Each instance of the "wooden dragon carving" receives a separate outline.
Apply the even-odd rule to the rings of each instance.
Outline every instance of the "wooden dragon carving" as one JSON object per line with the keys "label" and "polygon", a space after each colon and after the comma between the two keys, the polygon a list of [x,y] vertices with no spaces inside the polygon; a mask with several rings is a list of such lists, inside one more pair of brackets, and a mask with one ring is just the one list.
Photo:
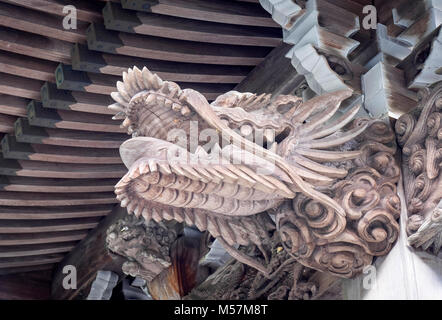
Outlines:
{"label": "wooden dragon carving", "polygon": [[[400,201],[396,194],[396,186],[400,173],[394,157],[396,150],[395,136],[389,124],[379,120],[353,119],[358,111],[359,105],[341,113],[339,108],[342,101],[351,96],[352,91],[341,91],[317,97],[303,103],[299,97],[287,95],[277,97],[232,91],[222,95],[210,104],[199,92],[189,89],[181,89],[176,83],[164,81],[147,69],[140,70],[135,67],[124,74],[112,96],[116,103],[109,107],[118,113],[115,118],[124,120],[122,124],[133,137],[121,145],[120,154],[129,171],[115,187],[117,197],[130,213],[157,221],[174,220],[195,226],[202,231],[207,231],[221,242],[233,257],[269,276],[272,272],[268,266],[267,243],[273,233],[278,232],[286,252],[307,267],[349,278],[357,274],[377,256],[385,255],[397,238]],[[250,256],[236,246],[254,245],[262,252],[262,256]]]}
{"label": "wooden dragon carving", "polygon": [[437,255],[442,245],[442,176],[441,172],[442,154],[442,83],[438,83],[434,88],[423,91],[423,98],[419,107],[399,118],[396,124],[396,130],[399,143],[402,148],[403,157],[402,162],[404,177],[404,186],[407,203],[408,214],[407,229],[410,244],[416,247],[420,247],[425,250],[430,250]]}

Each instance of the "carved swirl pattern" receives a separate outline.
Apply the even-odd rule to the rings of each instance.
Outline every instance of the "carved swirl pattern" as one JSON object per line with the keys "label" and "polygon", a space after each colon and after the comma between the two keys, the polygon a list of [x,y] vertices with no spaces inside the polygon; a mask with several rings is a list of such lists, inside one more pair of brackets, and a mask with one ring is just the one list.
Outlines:
{"label": "carved swirl pattern", "polygon": [[[329,272],[340,277],[350,278],[361,272],[366,265],[370,264],[374,256],[381,256],[387,254],[398,237],[399,227],[397,220],[400,214],[400,201],[396,191],[396,184],[399,180],[400,170],[394,158],[394,153],[396,149],[395,138],[389,125],[383,122],[374,122],[358,140],[359,149],[363,150],[360,157],[353,160],[353,168],[345,179],[334,184],[327,193],[341,205],[345,212],[346,216],[341,216],[331,208],[310,198],[303,194],[298,194],[293,200],[290,208],[280,209],[277,214],[277,227],[286,250],[300,262],[306,266],[317,270]],[[352,125],[357,126],[357,122]]]}
{"label": "carved swirl pattern", "polygon": [[[421,104],[413,114],[405,114],[396,122],[396,132],[398,136],[398,140],[403,152],[403,160],[404,184],[409,218],[407,224],[407,231],[410,236],[410,243],[416,246],[421,246],[425,249],[432,249],[438,251],[440,247],[439,241],[440,233],[434,232],[433,239],[425,232],[420,232],[421,227],[428,228],[428,222],[431,218],[431,214],[442,198],[440,169],[442,157],[442,84],[438,84],[434,88],[421,92],[422,98]],[[421,241],[417,236],[412,236],[416,234],[425,234],[425,239]]]}

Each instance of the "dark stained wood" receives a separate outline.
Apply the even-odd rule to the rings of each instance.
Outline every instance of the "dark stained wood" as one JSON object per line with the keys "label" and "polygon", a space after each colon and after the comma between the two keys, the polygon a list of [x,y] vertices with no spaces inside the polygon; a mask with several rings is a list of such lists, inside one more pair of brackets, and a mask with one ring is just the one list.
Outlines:
{"label": "dark stained wood", "polygon": [[26,78],[4,73],[0,73],[0,93],[11,95],[24,98],[40,100],[40,89],[43,84],[43,82],[37,80]]}
{"label": "dark stained wood", "polygon": [[291,47],[286,44],[282,44],[282,45],[274,49],[261,64],[260,64],[239,84],[234,89],[240,92],[251,92],[259,94],[266,93],[271,93],[275,95],[282,94],[292,94],[297,87],[303,82],[304,76],[298,74],[291,64],[291,61],[285,57],[285,55]]}
{"label": "dark stained wood", "polygon": [[[1,276],[0,277],[0,300],[48,300],[50,297],[50,287],[51,271],[53,267],[53,263],[48,265],[43,265],[31,267],[27,267],[8,269],[1,269],[0,272]],[[8,274],[10,273],[19,273],[17,274]]]}
{"label": "dark stained wood", "polygon": [[114,102],[109,95],[101,95],[90,93],[74,91],[73,92],[66,90],[58,89],[56,85],[52,83],[46,82],[41,88],[41,98],[43,107],[47,108],[69,110],[83,112],[111,115],[116,113],[107,107]]}
{"label": "dark stained wood", "polygon": [[0,113],[3,114],[25,117],[27,114],[27,106],[29,102],[29,100],[27,99],[13,96],[4,94],[0,94]]}
{"label": "dark stained wood", "polygon": [[59,254],[52,254],[48,255],[44,255],[28,257],[10,258],[6,258],[0,259],[0,270],[4,268],[11,268],[22,267],[42,265],[50,264],[59,262],[63,259],[63,255]]}
{"label": "dark stained wood", "polygon": [[162,15],[150,13],[137,12],[130,10],[124,10],[119,4],[108,2],[103,10],[103,16],[106,29],[125,32],[176,39],[201,42],[240,45],[263,46],[273,47],[282,43],[282,30],[274,28],[268,28],[253,26],[245,26],[224,24]]}
{"label": "dark stained wood", "polygon": [[34,100],[28,106],[28,117],[29,123],[33,126],[52,128],[58,128],[75,130],[90,131],[109,132],[122,133],[127,131],[120,127],[120,122],[112,120],[110,116],[106,115],[72,111],[68,110],[59,110],[43,108],[42,104]]}
{"label": "dark stained wood", "polygon": [[63,17],[50,14],[43,12],[35,11],[35,7],[30,9],[16,6],[0,2],[0,25],[27,32],[33,33],[52,38],[75,43],[86,43],[85,31],[88,23],[79,21],[77,23],[77,29],[63,29]]}
{"label": "dark stained wood", "polygon": [[67,42],[42,36],[28,33],[3,27],[0,26],[0,49],[11,52],[47,60],[66,63],[70,63],[70,52],[72,44]]}
{"label": "dark stained wood", "polygon": [[[56,81],[58,89],[77,91],[83,91],[91,93],[102,94],[108,96],[113,92],[117,91],[116,86],[117,81],[121,81],[122,77],[117,77],[91,73],[86,73],[72,70],[71,66],[60,64],[56,70]],[[220,95],[234,88],[234,84],[225,84],[203,83],[194,83],[187,82],[177,84],[184,88],[191,88],[200,92],[209,100],[213,100]]]}
{"label": "dark stained wood", "polygon": [[65,253],[71,251],[75,246],[77,242],[64,242],[66,243],[46,244],[42,245],[42,244],[33,245],[15,246],[0,246],[0,262],[2,258],[6,258],[21,257],[41,255],[50,254]]}
{"label": "dark stained wood", "polygon": [[40,221],[34,220],[30,221],[22,220],[18,221],[12,220],[4,220],[0,226],[0,232],[3,236],[3,234],[35,233],[58,232],[64,231],[85,230],[91,229],[95,228],[98,224],[100,219],[99,217],[90,217],[92,218],[73,219],[51,220]]}
{"label": "dark stained wood", "polygon": [[89,230],[73,230],[75,231],[53,232],[52,231],[41,233],[27,233],[5,234],[0,234],[0,246],[21,245],[33,244],[48,243],[56,243],[73,241],[77,241],[82,239],[87,236]]}
{"label": "dark stained wood", "polygon": [[[95,280],[96,274],[99,270],[107,270],[115,272],[122,276],[121,268],[125,259],[116,255],[111,256],[105,246],[106,240],[106,232],[109,227],[119,219],[123,218],[127,214],[126,210],[118,206],[114,211],[101,221],[98,227],[91,231],[87,237],[77,245],[75,249],[68,254],[58,265],[53,277],[52,288],[52,298],[59,300],[85,299],[89,293],[91,284]],[[77,270],[78,290],[64,290],[62,284],[64,276],[62,270],[65,265],[74,265]]]}
{"label": "dark stained wood", "polygon": [[20,177],[8,176],[10,177],[2,176],[0,178],[0,190],[5,191],[30,192],[40,192],[43,190],[47,193],[74,193],[97,192],[112,192],[114,188],[113,187],[118,181],[118,179],[77,179],[73,180],[69,179],[52,179],[36,178]]}
{"label": "dark stained wood", "polygon": [[57,65],[56,63],[49,61],[31,57],[20,55],[16,53],[12,53],[5,51],[0,51],[0,72],[7,73],[23,77],[28,78],[45,81],[55,82],[54,71]]}
{"label": "dark stained wood", "polygon": [[242,25],[259,26],[280,27],[272,19],[270,15],[258,4],[225,0],[212,0],[208,2],[204,0],[121,0],[123,8],[151,12],[161,14],[193,19],[223,23],[237,24]]}
{"label": "dark stained wood", "polygon": [[47,128],[31,126],[26,118],[19,118],[15,123],[15,135],[18,142],[27,143],[32,143],[45,144],[57,146],[66,146],[86,148],[105,148],[118,149],[122,142],[123,142],[129,138],[126,134],[82,131],[75,130]]}
{"label": "dark stained wood", "polygon": [[100,217],[108,215],[112,210],[114,206],[113,204],[108,204],[104,205],[97,205],[91,206],[87,205],[79,206],[68,206],[46,207],[34,207],[12,206],[0,206],[0,219],[19,220],[43,220],[66,219],[77,218]]}
{"label": "dark stained wood", "polygon": [[15,122],[17,118],[16,117],[2,114],[0,114],[0,132],[3,133],[10,133],[14,132],[14,122]]}
{"label": "dark stained wood", "polygon": [[2,150],[4,158],[9,159],[17,159],[41,161],[61,163],[108,164],[113,164],[122,163],[118,149],[109,149],[87,148],[76,147],[56,146],[40,144],[19,143],[13,135],[6,135],[2,140]]}
{"label": "dark stained wood", "polygon": [[136,66],[141,69],[145,66],[165,80],[179,82],[219,83],[238,83],[245,78],[251,70],[251,67],[241,66],[233,66],[185,63],[181,63],[133,57],[129,59],[124,56],[94,51],[89,50],[86,46],[76,44],[72,50],[72,67],[74,70],[94,73],[99,73],[120,76],[129,68]]}
{"label": "dark stained wood", "polygon": [[131,56],[169,61],[199,63],[228,65],[247,65],[251,66],[256,65],[263,60],[270,50],[270,48],[227,45],[202,43],[149,36],[117,32],[106,30],[103,26],[96,24],[91,24],[87,31],[88,45],[89,49],[103,52],[114,53]]}
{"label": "dark stained wood", "polygon": [[107,165],[87,164],[69,164],[61,163],[57,164],[39,161],[21,160],[11,160],[0,157],[0,175],[24,176],[29,177],[53,178],[76,179],[93,179],[120,178],[127,172],[127,168],[123,165],[111,164]]}
{"label": "dark stained wood", "polygon": [[77,10],[77,18],[80,20],[89,22],[102,20],[101,12],[102,4],[96,3],[94,1],[82,0],[77,0],[73,3],[67,1],[51,0],[1,0],[4,2],[31,9],[53,14],[59,16],[66,16],[63,12],[64,6],[69,5],[74,5]]}
{"label": "dark stained wood", "polygon": [[[0,191],[0,206],[69,206],[84,205],[107,204],[118,203],[113,192],[87,193],[59,193],[29,192],[18,192]],[[0,225],[0,233],[5,231]]]}

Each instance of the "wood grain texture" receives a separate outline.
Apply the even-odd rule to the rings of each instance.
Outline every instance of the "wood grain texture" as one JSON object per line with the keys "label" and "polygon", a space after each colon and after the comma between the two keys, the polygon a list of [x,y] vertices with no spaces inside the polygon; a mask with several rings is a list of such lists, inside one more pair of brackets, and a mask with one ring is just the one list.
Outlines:
{"label": "wood grain texture", "polygon": [[67,164],[63,163],[55,164],[41,161],[21,160],[12,160],[1,157],[0,160],[0,174],[5,175],[33,177],[48,178],[81,179],[96,179],[119,178],[125,174],[124,166],[115,164],[104,165],[92,164]]}
{"label": "wood grain texture", "polygon": [[34,100],[28,106],[28,118],[29,122],[32,126],[36,126],[50,128],[57,128],[74,130],[106,132],[121,133],[125,131],[118,125],[117,121],[112,120],[109,116],[105,115],[65,110],[59,110],[43,108],[42,104]]}
{"label": "wood grain texture", "polygon": [[277,27],[277,25],[258,4],[254,4],[245,2],[213,0],[208,3],[203,0],[138,0],[121,0],[123,8],[151,12],[161,14],[206,21],[244,25],[257,26]]}
{"label": "wood grain texture", "polygon": [[215,44],[210,44],[163,38],[150,36],[108,31],[103,26],[96,24],[92,24],[87,31],[89,49],[104,52],[113,53],[144,58],[181,62],[200,63],[228,65],[247,65],[252,66],[257,64],[263,60],[270,50],[269,48],[258,47],[230,46]]}
{"label": "wood grain texture", "polygon": [[69,63],[70,61],[70,52],[72,44],[67,42],[42,36],[11,29],[0,26],[0,49],[2,50],[20,54],[32,57],[37,57],[41,59],[58,62]]}
{"label": "wood grain texture", "polygon": [[31,126],[26,118],[19,118],[15,123],[15,136],[18,142],[44,144],[56,146],[64,146],[86,148],[104,148],[115,149],[119,147],[123,141],[127,140],[127,135],[115,133],[97,132],[52,128],[47,128]]}
{"label": "wood grain texture", "polygon": [[232,25],[187,19],[150,13],[136,12],[129,10],[124,10],[120,5],[108,2],[103,10],[103,16],[106,29],[125,32],[176,39],[200,42],[226,44],[236,45],[265,46],[273,47],[281,43],[282,34],[280,30],[273,28],[267,28],[255,26],[248,26]]}
{"label": "wood grain texture", "polygon": [[136,66],[141,69],[146,66],[161,77],[170,81],[208,83],[239,83],[250,71],[252,67],[242,66],[236,66],[214,65],[195,63],[181,63],[133,57],[129,59],[125,56],[94,51],[89,50],[86,46],[75,45],[72,50],[72,69],[92,73],[99,73],[120,76],[129,68]]}
{"label": "wood grain texture", "polygon": [[56,63],[49,61],[37,58],[20,55],[16,53],[12,53],[5,51],[0,51],[0,72],[19,76],[32,79],[44,81],[55,82],[54,71],[57,65]]}
{"label": "wood grain texture", "polygon": [[[0,219],[15,220],[45,220],[68,219],[77,218],[100,217],[105,216],[111,212],[114,206],[113,204],[108,204],[104,205],[97,205],[91,206],[87,205],[79,206],[68,206],[46,207],[48,206],[40,207],[10,206],[0,206]],[[49,184],[42,181],[44,179],[32,179],[31,183],[40,183],[42,186],[49,185],[49,188],[54,186],[55,183]],[[22,183],[22,181],[14,179],[10,177],[10,182],[13,184]],[[59,184],[67,185],[69,184],[59,179]],[[20,178],[19,176],[14,178]]]}
{"label": "wood grain texture", "polygon": [[[26,8],[52,14],[58,16],[63,16],[67,15],[63,12],[63,7],[71,3],[65,3],[55,0],[4,0],[3,2],[9,3]],[[92,1],[82,0],[75,0],[75,6],[77,10],[77,18],[82,21],[92,22],[93,21],[102,21],[101,11],[102,5],[98,3]]]}
{"label": "wood grain texture", "polygon": [[115,164],[122,163],[118,150],[106,148],[106,149],[60,146],[56,146],[40,144],[31,144],[18,142],[14,136],[10,135],[6,135],[2,140],[2,150],[4,158],[9,159],[17,159],[41,161],[59,163],[100,164]]}
{"label": "wood grain texture", "polygon": [[63,24],[63,17],[59,17],[43,12],[36,11],[35,8],[29,9],[0,2],[0,25],[27,32],[37,34],[55,39],[76,43],[85,43],[86,41],[85,31],[88,23],[77,21],[77,29],[64,29]]}

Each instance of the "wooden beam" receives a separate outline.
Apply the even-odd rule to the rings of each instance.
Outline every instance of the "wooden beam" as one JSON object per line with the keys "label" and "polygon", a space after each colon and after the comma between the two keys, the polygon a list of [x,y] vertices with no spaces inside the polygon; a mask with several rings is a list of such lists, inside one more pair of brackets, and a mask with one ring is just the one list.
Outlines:
{"label": "wooden beam", "polygon": [[205,0],[189,0],[185,1],[163,0],[121,0],[123,8],[179,17],[214,22],[254,26],[279,27],[263,9],[259,4],[238,2],[229,0],[211,0],[209,6]]}
{"label": "wooden beam", "polygon": [[[52,288],[52,298],[59,300],[85,299],[90,291],[90,286],[96,277],[96,273],[100,270],[106,270],[115,272],[120,275],[122,275],[121,269],[124,259],[118,256],[111,256],[106,248],[106,232],[109,227],[119,219],[123,218],[128,213],[118,205],[111,214],[110,214],[82,241],[59,263],[53,277]],[[77,274],[77,281],[78,285],[76,290],[65,290],[62,285],[62,281],[65,276],[62,272],[64,266],[71,265],[76,266]]]}
{"label": "wooden beam", "polygon": [[109,53],[116,53],[124,55],[146,58],[170,61],[196,63],[218,64],[227,65],[256,65],[263,60],[270,50],[270,48],[203,43],[141,35],[110,31],[105,29],[103,25],[91,24],[87,31],[88,45],[89,49]]}
{"label": "wooden beam", "polygon": [[28,106],[28,117],[29,123],[33,126],[52,128],[56,128],[76,130],[87,131],[111,132],[118,133],[124,133],[127,131],[123,128],[121,128],[118,121],[114,121],[109,115],[105,115],[65,110],[58,110],[43,108],[42,104],[34,100]]}
{"label": "wooden beam", "polygon": [[[1,176],[0,179],[0,191],[31,192],[41,192],[43,189],[45,193],[76,193],[99,192],[113,192],[114,186],[118,181],[118,179],[56,179],[27,177]],[[1,219],[1,212],[0,217]]]}
{"label": "wooden beam", "polygon": [[63,254],[49,254],[51,255],[30,256],[32,257],[6,258],[0,259],[0,269],[11,268],[24,267],[51,264],[57,263],[63,259]]}
{"label": "wooden beam", "polygon": [[0,93],[11,95],[23,98],[33,99],[40,100],[40,89],[43,84],[43,82],[37,80],[26,78],[4,73],[0,73]]}
{"label": "wooden beam", "polygon": [[24,118],[18,118],[15,124],[15,136],[18,142],[36,144],[44,144],[58,146],[65,146],[87,148],[101,148],[118,149],[122,142],[130,138],[125,134],[100,132],[96,132],[73,130],[53,128],[47,128],[32,126],[30,125],[28,120]]}
{"label": "wooden beam", "polygon": [[78,218],[99,217],[108,215],[112,210],[114,206],[113,204],[109,204],[105,205],[97,205],[91,206],[87,205],[79,206],[69,206],[45,207],[34,207],[14,206],[16,207],[8,206],[0,206],[0,219],[15,220],[43,220],[66,219]]}
{"label": "wooden beam", "polygon": [[[117,91],[116,85],[117,81],[122,81],[121,77],[75,71],[68,65],[60,64],[55,71],[57,88],[67,90],[88,92],[91,93],[105,95],[107,99],[112,92]],[[220,95],[234,88],[234,84],[194,83],[187,82],[185,83],[177,83],[183,88],[191,88],[201,93],[209,100],[213,100]]]}
{"label": "wooden beam", "polygon": [[79,21],[78,20],[76,29],[65,29],[63,26],[63,21],[64,17],[51,15],[45,12],[36,11],[34,8],[29,9],[1,2],[0,3],[0,25],[27,32],[65,41],[76,43],[85,43],[86,41],[85,31],[88,23]]}
{"label": "wooden beam", "polygon": [[[66,4],[57,0],[2,0],[5,2],[26,8],[64,17],[63,9]],[[102,4],[91,1],[85,0],[76,0],[74,5],[77,11],[77,18],[82,21],[92,22],[93,21],[101,21],[102,19],[101,12]]]}
{"label": "wooden beam", "polygon": [[122,162],[118,149],[108,149],[88,148],[78,147],[56,146],[41,144],[35,144],[21,143],[16,140],[15,136],[11,135],[7,135],[1,140],[3,156],[7,159],[17,159],[41,161],[61,163],[103,164],[117,164]]}
{"label": "wooden beam", "polygon": [[0,112],[1,114],[12,115],[21,117],[25,117],[27,114],[27,106],[29,102],[29,100],[24,98],[17,97],[5,94],[0,94]]}
{"label": "wooden beam", "polygon": [[111,115],[116,113],[107,107],[114,102],[109,95],[105,96],[91,93],[64,90],[60,89],[53,83],[46,82],[41,88],[41,98],[43,107],[47,108],[67,110],[100,114]]}
{"label": "wooden beam", "polygon": [[87,236],[89,230],[76,230],[72,231],[56,232],[34,233],[28,233],[4,234],[0,234],[0,246],[21,245],[33,244],[46,243],[54,243],[74,241],[80,240]]}
{"label": "wooden beam", "polygon": [[[0,191],[0,206],[70,206],[85,205],[108,204],[118,203],[113,192],[82,193],[57,193],[35,192],[22,192]],[[2,226],[0,226],[0,230],[2,230]]]}
{"label": "wooden beam", "polygon": [[6,115],[0,114],[0,132],[3,133],[13,133],[14,131],[14,122],[15,122],[17,118],[13,116]]}
{"label": "wooden beam", "polygon": [[251,67],[243,66],[236,66],[216,65],[193,63],[182,63],[132,57],[128,60],[125,56],[99,52],[90,50],[85,46],[77,44],[72,49],[72,66],[73,70],[82,71],[92,73],[99,73],[120,76],[129,68],[136,66],[141,69],[145,66],[165,80],[177,82],[217,83],[238,83],[245,78],[251,70]]}
{"label": "wooden beam", "polygon": [[100,217],[89,217],[91,218],[73,219],[51,220],[46,220],[42,221],[34,220],[29,221],[23,220],[18,221],[12,220],[3,220],[0,229],[0,234],[31,234],[51,232],[71,231],[80,230],[89,230],[94,228],[99,224]]}
{"label": "wooden beam", "polygon": [[19,54],[5,51],[0,51],[0,72],[7,73],[27,78],[44,81],[55,82],[54,70],[56,69],[57,64],[53,62],[33,57],[24,56]]}
{"label": "wooden beam", "polygon": [[80,179],[93,179],[120,178],[127,173],[127,169],[124,165],[116,164],[101,165],[95,164],[70,164],[60,163],[56,165],[47,162],[26,160],[13,160],[0,157],[0,175],[5,175],[47,178]]}
{"label": "wooden beam", "polygon": [[298,74],[291,64],[291,61],[284,56],[290,50],[290,46],[286,44],[282,44],[282,45],[274,49],[261,64],[254,68],[244,80],[236,86],[234,90],[241,92],[250,92],[259,94],[266,93],[272,93],[273,95],[286,94],[293,94],[295,90],[299,87],[304,80],[304,76]]}
{"label": "wooden beam", "polygon": [[11,29],[0,26],[0,49],[6,51],[20,54],[32,57],[38,57],[38,58],[57,62],[70,63],[70,52],[72,44],[67,42],[38,35],[26,33],[26,32]]}
{"label": "wooden beam", "polygon": [[0,258],[26,257],[31,256],[63,253],[70,252],[75,246],[77,242],[64,242],[66,243],[44,244],[31,245],[17,246],[0,246]]}
{"label": "wooden beam", "polygon": [[275,28],[270,28],[255,26],[245,26],[217,23],[156,14],[144,12],[138,12],[130,10],[124,10],[120,4],[108,2],[103,10],[103,16],[106,29],[110,30],[176,39],[201,42],[237,45],[262,46],[272,47],[277,46],[282,43],[282,30]]}

